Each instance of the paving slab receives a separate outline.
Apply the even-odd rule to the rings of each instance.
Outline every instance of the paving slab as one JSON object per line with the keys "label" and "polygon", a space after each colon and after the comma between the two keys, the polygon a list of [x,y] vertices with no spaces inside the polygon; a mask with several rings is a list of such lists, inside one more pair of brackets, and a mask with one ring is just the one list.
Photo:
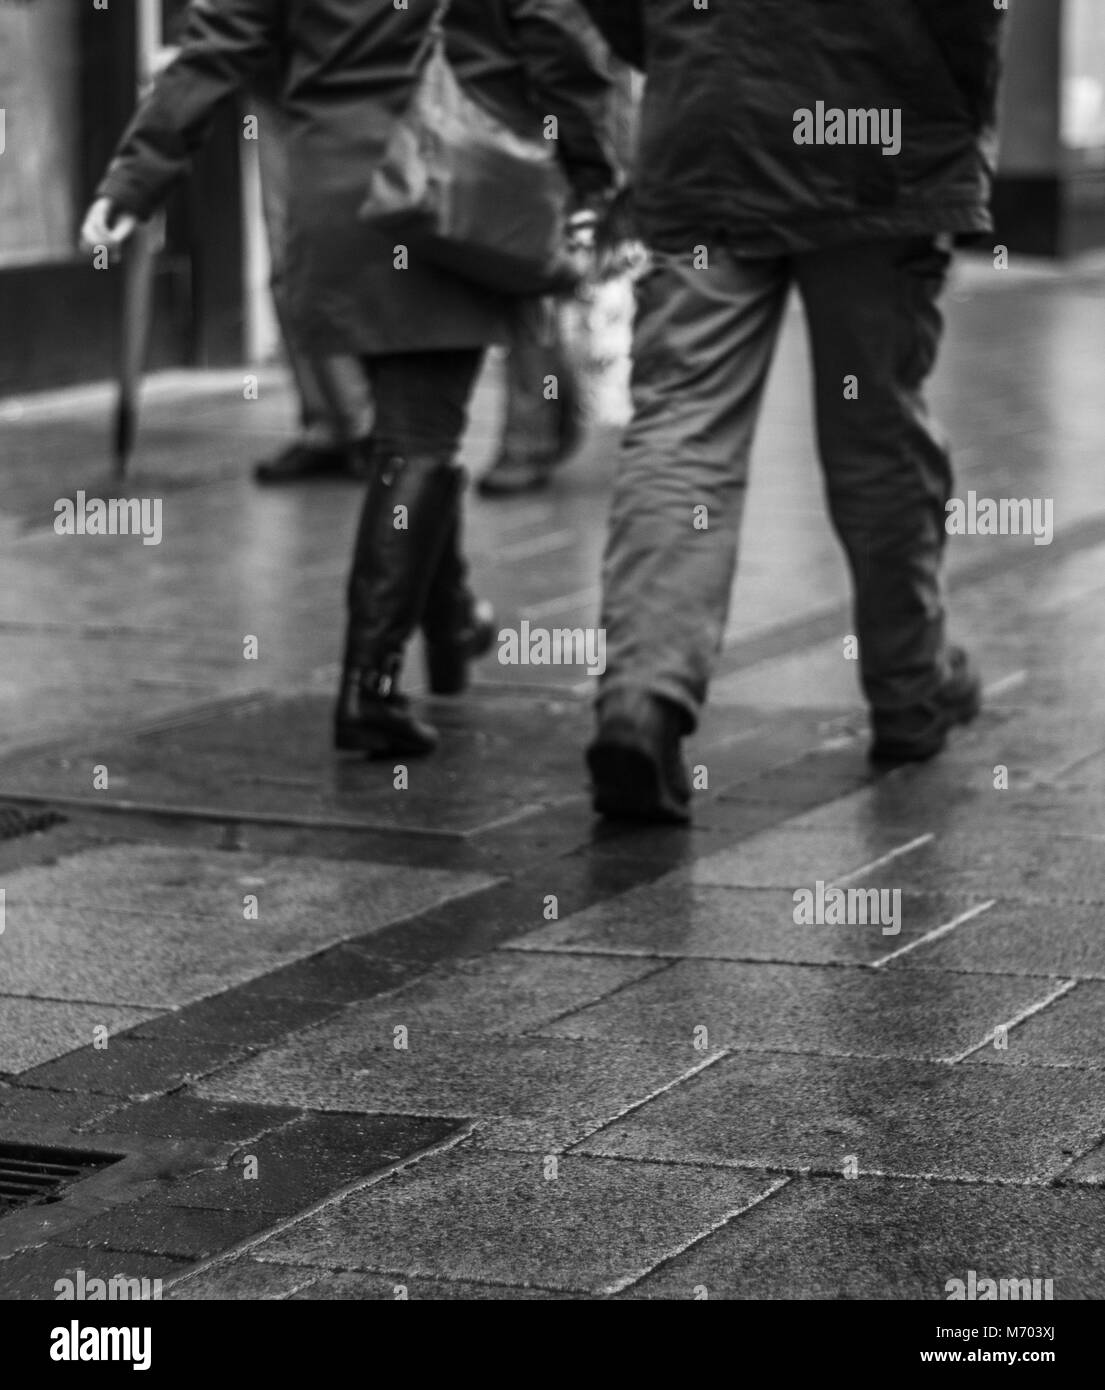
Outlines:
{"label": "paving slab", "polygon": [[[885,971],[850,966],[828,967],[686,960],[625,988],[610,998],[539,1029],[546,1036],[597,1039],[681,1041],[692,1047],[698,1029],[708,1046],[763,1051],[813,1052],[834,1055],[949,1059],[980,1043],[992,1029],[1044,998],[1055,988],[1052,981],[1015,977]],[[870,932],[870,928],[825,928],[825,932]]]}
{"label": "paving slab", "polygon": [[1105,909],[1101,905],[1058,900],[1021,901],[998,899],[987,910],[958,925],[952,932],[918,947],[890,963],[888,969],[977,971],[988,973],[1048,975],[1066,978],[1105,978]]}
{"label": "paving slab", "polygon": [[558,1160],[555,1178],[540,1156],[454,1151],[429,1158],[318,1212],[259,1245],[253,1252],[260,1259],[420,1277],[600,1292],[633,1278],[770,1192],[778,1180],[752,1173],[724,1173],[699,1168],[569,1157]]}
{"label": "paving slab", "polygon": [[222,1105],[200,1099],[185,1089],[153,1100],[124,1105],[85,1124],[82,1129],[89,1134],[103,1133],[201,1140],[207,1142],[239,1142],[268,1132],[298,1118],[300,1112],[294,1108],[236,1104]]}
{"label": "paving slab", "polygon": [[[495,689],[477,701],[429,701],[426,713],[442,732],[442,744],[433,759],[409,762],[406,788],[399,790],[393,765],[333,752],[331,696],[327,693],[241,701],[207,715],[121,741],[19,759],[4,769],[4,786],[9,792],[113,804],[200,808],[246,820],[264,816],[415,831],[464,833],[562,800],[583,797],[584,777],[579,752],[589,729],[590,708],[578,697],[553,698]],[[93,790],[93,766],[108,768],[109,788]]]}
{"label": "paving slab", "polygon": [[701,1066],[710,1054],[697,1053],[690,1044],[634,1043],[435,1032],[416,1028],[409,1033],[406,1051],[365,1038],[362,1031],[339,1022],[301,1034],[286,1045],[207,1079],[195,1090],[209,1099],[295,1105],[310,1109],[399,1113],[436,1116],[600,1121],[608,1119]]}
{"label": "paving slab", "polygon": [[850,1155],[858,1173],[1040,1182],[1056,1176],[1105,1131],[1105,1083],[1100,1074],[1021,1068],[988,1068],[852,1058],[741,1054],[720,1062],[581,1142],[579,1152],[682,1162],[710,1162],[769,1169],[843,1174]]}
{"label": "paving slab", "polygon": [[879,925],[864,928],[803,925],[794,923],[795,899],[790,890],[699,886],[683,874],[675,873],[575,914],[504,946],[516,952],[559,952],[661,958],[705,958],[749,961],[870,964],[969,910],[963,899],[951,894],[902,894],[900,933],[885,937]]}
{"label": "paving slab", "polygon": [[[453,1282],[416,1278],[400,1282],[394,1277],[346,1273],[326,1273],[289,1296],[292,1301],[488,1301],[579,1300],[588,1299],[589,1295],[498,1284],[482,1284],[470,1282]],[[284,1269],[300,1269],[297,1265]]]}
{"label": "paving slab", "polygon": [[0,1072],[19,1075],[44,1062],[93,1043],[96,1028],[105,1028],[109,1037],[152,1015],[151,1011],[140,1008],[60,1001],[52,999],[32,999],[0,995]]}
{"label": "paving slab", "polygon": [[[812,887],[818,878],[826,882],[854,873],[932,832],[932,826],[910,830],[874,825],[839,828],[795,829],[790,824],[746,839],[736,847],[701,857],[687,872],[695,885],[784,888]],[[868,875],[848,880],[856,886],[865,886],[874,880]]]}
{"label": "paving slab", "polygon": [[33,1136],[45,1129],[76,1130],[116,1111],[122,1102],[115,1097],[38,1090],[8,1085],[0,1085],[0,1131],[6,1138],[21,1138],[24,1130]]}
{"label": "paving slab", "polygon": [[[844,1179],[795,1181],[626,1291],[624,1298],[681,1299],[847,1299],[947,1301],[957,1279],[966,1284],[972,1269],[977,1279],[1030,1279],[1051,1280],[1053,1299],[1101,1299],[1105,1292],[1105,1193],[1070,1194],[1032,1188]],[[1025,1321],[1024,1309],[1016,1315],[1003,1303],[1004,1319]],[[1030,1320],[1047,1323],[1042,1308]],[[1018,1284],[1016,1294],[1032,1290]]]}
{"label": "paving slab", "polygon": [[658,969],[656,961],[544,955],[533,956],[499,951],[440,969],[378,999],[349,1007],[332,1034],[345,1044],[357,1037],[391,1046],[396,1026],[488,1035],[523,1033],[596,1001]]}
{"label": "paving slab", "polygon": [[64,1232],[65,1245],[75,1249],[109,1249],[118,1252],[165,1255],[182,1260],[197,1260],[211,1256],[273,1224],[269,1215],[248,1209],[228,1210],[171,1206],[160,1201],[160,1193],[150,1197],[117,1207]]}
{"label": "paving slab", "polygon": [[278,1300],[286,1297],[318,1272],[304,1270],[297,1266],[261,1262],[247,1255],[220,1262],[165,1289],[163,1295],[164,1301]]}
{"label": "paving slab", "polygon": [[128,1280],[147,1279],[152,1282],[147,1286],[152,1296],[155,1278],[165,1281],[186,1270],[190,1261],[166,1255],[155,1255],[90,1248],[82,1249],[50,1245],[18,1253],[0,1262],[0,1299],[48,1302],[58,1298],[60,1280],[67,1279],[76,1284],[82,1272],[87,1280],[97,1278],[108,1280],[118,1276]]}
{"label": "paving slab", "polygon": [[485,875],[307,858],[287,858],[143,844],[84,851],[57,865],[22,869],[7,878],[7,926],[0,943],[4,988],[9,993],[125,1003],[149,1008],[175,1006],[260,976],[344,938],[368,933],[491,882]]}
{"label": "paving slab", "polygon": [[1039,903],[1105,903],[1105,838],[1064,834],[1015,833],[983,825],[942,836],[872,873],[864,881],[872,886],[929,891],[954,883],[957,892],[989,898],[1019,899]]}
{"label": "paving slab", "polygon": [[966,1058],[967,1063],[985,1065],[1105,1068],[1105,982],[1087,981],[1078,984],[1046,1007],[1008,1031],[1005,1048],[987,1047]]}
{"label": "paving slab", "polygon": [[271,1213],[272,1219],[301,1211],[336,1190],[446,1140],[464,1128],[454,1120],[378,1114],[327,1113],[304,1116],[242,1144],[223,1166],[188,1175],[158,1194],[164,1204],[217,1210]]}
{"label": "paving slab", "polygon": [[1063,1172],[1060,1179],[1061,1183],[1088,1183],[1098,1185],[1105,1185],[1105,1142],[1092,1149]]}
{"label": "paving slab", "polygon": [[126,1036],[109,1041],[103,1049],[88,1045],[20,1073],[21,1084],[31,1087],[134,1098],[140,1098],[167,1092],[188,1081],[202,1077],[242,1057],[248,1049],[239,1045],[227,1045],[198,1041],[132,1039]]}

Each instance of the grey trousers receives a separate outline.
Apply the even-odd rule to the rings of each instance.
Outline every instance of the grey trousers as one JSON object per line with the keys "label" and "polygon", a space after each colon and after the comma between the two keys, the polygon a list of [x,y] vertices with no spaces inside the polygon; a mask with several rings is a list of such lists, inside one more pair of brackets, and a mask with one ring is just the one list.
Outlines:
{"label": "grey trousers", "polygon": [[315,448],[341,447],[367,437],[372,427],[372,410],[369,389],[361,362],[355,357],[329,357],[306,351],[298,344],[286,306],[287,277],[285,259],[287,229],[289,178],[285,133],[286,118],[278,105],[253,94],[249,100],[259,117],[258,147],[263,211],[270,250],[271,273],[270,284],[275,310],[300,403],[301,442]]}
{"label": "grey trousers", "polygon": [[632,376],[633,416],[622,443],[603,568],[602,626],[606,629],[607,664],[598,699],[620,687],[645,689],[679,704],[695,727],[728,617],[753,434],[788,292],[796,284],[805,309],[814,374],[817,439],[831,519],[846,554],[852,578],[863,690],[871,709],[888,725],[931,702],[946,672],[941,566],[952,472],[945,440],[927,412],[921,389],[934,364],[943,325],[938,303],[950,259],[946,238],[928,237],[853,244],[785,258],[741,259],[712,249],[708,269],[695,269],[691,256],[656,254],[638,285]]}

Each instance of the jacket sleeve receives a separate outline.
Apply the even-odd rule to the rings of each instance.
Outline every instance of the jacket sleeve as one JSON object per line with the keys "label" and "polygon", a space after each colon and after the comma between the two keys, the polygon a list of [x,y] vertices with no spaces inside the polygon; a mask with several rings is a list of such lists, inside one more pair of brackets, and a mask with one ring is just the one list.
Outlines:
{"label": "jacket sleeve", "polygon": [[618,179],[609,131],[613,90],[597,36],[574,0],[509,0],[509,10],[533,97],[543,113],[557,117],[559,153],[578,198],[585,198],[612,190]]}
{"label": "jacket sleeve", "polygon": [[643,10],[643,0],[580,0],[583,6],[615,55],[629,65],[641,71],[645,70],[645,28]]}
{"label": "jacket sleeve", "polygon": [[206,138],[216,108],[272,57],[276,44],[281,0],[192,0],[179,39],[180,53],[162,73],[125,132],[96,194],[143,218],[153,212]]}
{"label": "jacket sleeve", "polygon": [[1000,70],[1000,39],[1004,11],[996,8],[993,0],[911,0],[942,52],[947,67],[980,128],[994,122]]}

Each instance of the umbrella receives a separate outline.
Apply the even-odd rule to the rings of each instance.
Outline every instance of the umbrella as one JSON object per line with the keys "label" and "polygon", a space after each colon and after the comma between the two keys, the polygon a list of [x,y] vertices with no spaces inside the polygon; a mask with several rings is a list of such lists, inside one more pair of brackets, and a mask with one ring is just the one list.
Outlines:
{"label": "umbrella", "polygon": [[[146,360],[150,330],[156,257],[161,245],[162,223],[158,220],[138,225],[129,240],[123,264],[124,284],[118,372],[118,388],[113,431],[113,474],[118,480],[125,476],[134,447],[137,428],[139,388]],[[161,0],[139,0],[136,7],[137,39],[138,93],[141,98],[148,89],[162,57]]]}

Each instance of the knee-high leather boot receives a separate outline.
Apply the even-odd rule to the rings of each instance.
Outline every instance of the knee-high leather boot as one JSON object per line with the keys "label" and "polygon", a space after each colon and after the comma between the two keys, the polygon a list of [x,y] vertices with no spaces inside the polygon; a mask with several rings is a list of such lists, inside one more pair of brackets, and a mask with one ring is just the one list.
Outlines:
{"label": "knee-high leather boot", "polygon": [[468,571],[460,540],[459,510],[457,521],[447,536],[427,597],[422,623],[430,688],[435,695],[459,694],[467,686],[469,662],[487,653],[495,639],[494,612],[489,603],[475,599],[468,583]]}
{"label": "knee-high leather boot", "polygon": [[420,622],[446,539],[455,525],[464,475],[447,456],[413,454],[387,457],[375,468],[365,499],[348,588],[349,621],[343,670],[335,719],[335,743],[338,748],[362,751],[375,757],[424,755],[437,745],[436,731],[415,717],[397,685],[405,642]]}

